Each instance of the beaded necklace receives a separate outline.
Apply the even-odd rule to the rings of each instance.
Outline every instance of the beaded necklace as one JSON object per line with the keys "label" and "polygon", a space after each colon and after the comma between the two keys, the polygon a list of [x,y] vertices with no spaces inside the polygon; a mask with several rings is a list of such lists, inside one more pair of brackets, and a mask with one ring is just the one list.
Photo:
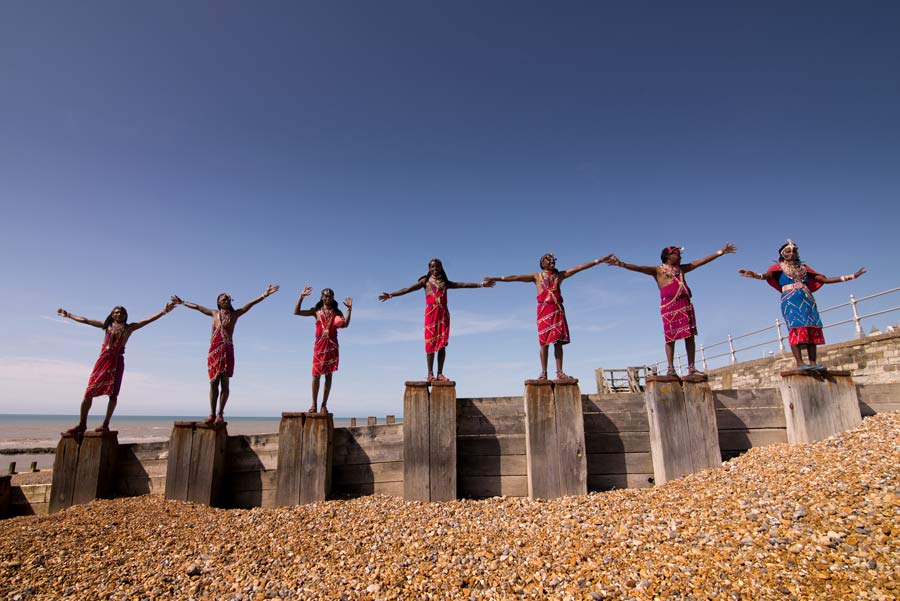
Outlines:
{"label": "beaded necklace", "polygon": [[665,263],[660,265],[661,270],[667,275],[672,278],[675,278],[681,271],[680,266],[672,266]]}
{"label": "beaded necklace", "polygon": [[801,282],[806,278],[808,273],[806,267],[802,264],[798,262],[796,263],[790,263],[783,260],[780,264],[781,269],[784,274],[796,281]]}

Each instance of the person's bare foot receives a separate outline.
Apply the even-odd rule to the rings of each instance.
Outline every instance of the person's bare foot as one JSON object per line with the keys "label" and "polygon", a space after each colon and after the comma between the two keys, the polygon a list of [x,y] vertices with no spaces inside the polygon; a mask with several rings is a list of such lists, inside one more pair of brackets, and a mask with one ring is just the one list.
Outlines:
{"label": "person's bare foot", "polygon": [[324,401],[319,410],[319,413],[323,414],[327,414],[328,413],[327,409],[326,404]]}
{"label": "person's bare foot", "polygon": [[216,418],[215,414],[211,413],[206,419],[203,423],[211,427],[214,423]]}
{"label": "person's bare foot", "polygon": [[65,435],[75,435],[83,433],[86,431],[86,426],[80,424],[66,430],[61,434]]}
{"label": "person's bare foot", "polygon": [[426,381],[430,383],[434,381],[435,381],[435,376],[431,373],[430,372],[427,376]]}
{"label": "person's bare foot", "polygon": [[547,380],[547,373],[546,371],[542,371],[538,377],[537,380]]}
{"label": "person's bare foot", "polygon": [[317,413],[317,408],[316,404],[312,404],[314,405],[311,405],[307,412],[308,413]]}
{"label": "person's bare foot", "polygon": [[217,426],[225,423],[224,416],[221,412],[216,417],[216,418],[213,425]]}
{"label": "person's bare foot", "polygon": [[436,378],[437,381],[444,382],[449,381],[449,380],[446,376],[442,374],[438,374],[438,375]]}
{"label": "person's bare foot", "polygon": [[103,424],[99,426],[93,431],[98,432],[109,432],[110,430],[109,426],[107,424]]}

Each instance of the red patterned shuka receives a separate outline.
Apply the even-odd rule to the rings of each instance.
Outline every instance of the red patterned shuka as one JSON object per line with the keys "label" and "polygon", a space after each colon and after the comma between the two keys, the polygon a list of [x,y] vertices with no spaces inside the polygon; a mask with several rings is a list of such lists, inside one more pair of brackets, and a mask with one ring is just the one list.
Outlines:
{"label": "red patterned shuka", "polygon": [[234,373],[234,350],[233,343],[229,330],[234,318],[234,313],[227,309],[218,309],[217,318],[213,318],[213,326],[208,357],[208,373],[210,382],[215,381],[221,374],[231,378]]}
{"label": "red patterned shuka", "polygon": [[450,314],[447,305],[447,293],[446,282],[440,281],[430,277],[426,283],[426,303],[424,323],[425,353],[435,353],[448,345],[450,329]]}
{"label": "red patterned shuka", "polygon": [[312,370],[312,376],[318,376],[332,373],[338,370],[339,358],[338,329],[346,326],[346,320],[334,311],[323,307],[316,314],[316,329]]}
{"label": "red patterned shuka", "polygon": [[663,323],[665,342],[671,342],[697,335],[697,327],[695,314],[691,299],[692,294],[684,279],[684,274],[679,268],[672,275],[672,281],[659,290],[661,299],[660,308]]}
{"label": "red patterned shuka", "polygon": [[104,395],[115,396],[119,394],[124,372],[124,358],[125,344],[127,340],[125,324],[113,323],[105,331],[105,335],[100,354],[93,368],[86,391],[84,396],[91,398]]}
{"label": "red patterned shuka", "polygon": [[567,344],[571,341],[559,285],[560,281],[558,272],[553,273],[543,272],[539,275],[539,292],[537,296],[537,328],[540,347],[556,343]]}

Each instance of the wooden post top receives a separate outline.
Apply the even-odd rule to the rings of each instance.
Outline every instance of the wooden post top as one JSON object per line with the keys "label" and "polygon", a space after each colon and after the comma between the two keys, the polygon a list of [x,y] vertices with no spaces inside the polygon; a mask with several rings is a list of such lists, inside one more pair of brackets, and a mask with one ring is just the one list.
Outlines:
{"label": "wooden post top", "polygon": [[194,428],[213,429],[222,429],[227,426],[227,422],[222,422],[218,424],[208,424],[204,421],[174,421],[174,427],[179,428],[189,428],[196,429]]}
{"label": "wooden post top", "polygon": [[679,383],[683,380],[678,376],[662,375],[652,376],[648,375],[645,379],[647,383],[657,382],[660,383],[672,383],[676,382]]}
{"label": "wooden post top", "polygon": [[303,419],[307,418],[320,419],[330,418],[333,417],[333,413],[325,411],[327,412],[282,412],[282,418],[291,418],[295,419],[299,418]]}
{"label": "wooden post top", "polygon": [[684,382],[699,383],[708,382],[708,376],[705,374],[690,374],[685,376],[680,379]]}
{"label": "wooden post top", "polygon": [[847,377],[851,376],[851,372],[842,370],[830,370],[824,369],[820,370],[814,369],[792,369],[780,373],[781,377],[796,376],[806,376],[818,379],[827,379],[833,377]]}
{"label": "wooden post top", "polygon": [[579,381],[577,378],[569,378],[561,380],[551,379],[526,379],[523,383],[527,386],[543,386],[566,385],[577,385]]}
{"label": "wooden post top", "polygon": [[72,438],[80,440],[84,438],[117,438],[118,431],[105,431],[99,432],[91,430],[78,433],[64,432],[60,433],[62,438]]}
{"label": "wooden post top", "polygon": [[11,479],[11,475],[9,474],[5,474],[7,475],[0,475],[0,481],[6,480],[10,480]]}
{"label": "wooden post top", "polygon": [[431,382],[423,381],[406,381],[405,384],[406,387],[426,387],[430,386],[435,387],[455,387],[456,383],[457,382],[449,380],[445,381],[438,381],[436,380]]}

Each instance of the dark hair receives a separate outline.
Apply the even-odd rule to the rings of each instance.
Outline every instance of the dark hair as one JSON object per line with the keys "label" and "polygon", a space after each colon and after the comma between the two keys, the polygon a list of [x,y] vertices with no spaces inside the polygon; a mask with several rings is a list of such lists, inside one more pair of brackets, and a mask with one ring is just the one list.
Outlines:
{"label": "dark hair", "polygon": [[787,247],[792,245],[796,247],[797,251],[796,259],[799,263],[803,263],[802,262],[799,255],[799,246],[791,242],[789,242],[782,245],[781,246],[778,251],[778,257],[775,264],[780,263],[785,260],[782,256],[782,251]]}
{"label": "dark hair", "polygon": [[228,294],[224,292],[223,292],[218,295],[217,294],[217,299],[216,306],[218,310],[219,306],[219,299],[224,295],[229,297],[228,307],[230,310],[234,310],[232,302],[232,300]]}
{"label": "dark hair", "polygon": [[[539,267],[543,272],[544,268],[544,261],[547,257],[551,257],[555,258],[552,253],[547,253],[543,255],[542,256],[539,261]],[[554,267],[553,272],[554,274],[559,273],[558,269]]]}
{"label": "dark hair", "polygon": [[105,320],[103,325],[103,329],[106,330],[113,322],[113,318],[112,313],[117,309],[121,309],[125,316],[125,322],[127,326],[128,315],[127,311],[124,307],[120,306],[115,306]]}
{"label": "dark hair", "polygon": [[431,274],[430,266],[432,262],[436,262],[439,268],[437,278],[442,280],[444,282],[448,284],[449,280],[445,271],[441,260],[437,258],[432,258],[429,262],[429,272],[417,279],[419,280],[417,281],[426,283]]}
{"label": "dark hair", "polygon": [[[332,298],[329,309],[333,311],[340,316],[343,317],[343,313],[339,308],[338,304],[334,297],[334,292],[331,288],[326,288],[322,290],[322,295],[327,291],[332,292]],[[317,311],[324,307],[324,302],[320,299],[314,307],[314,310]]]}
{"label": "dark hair", "polygon": [[680,251],[680,247],[676,246],[668,246],[661,250],[660,257],[662,263],[666,263],[668,258],[670,254],[676,250]]}

